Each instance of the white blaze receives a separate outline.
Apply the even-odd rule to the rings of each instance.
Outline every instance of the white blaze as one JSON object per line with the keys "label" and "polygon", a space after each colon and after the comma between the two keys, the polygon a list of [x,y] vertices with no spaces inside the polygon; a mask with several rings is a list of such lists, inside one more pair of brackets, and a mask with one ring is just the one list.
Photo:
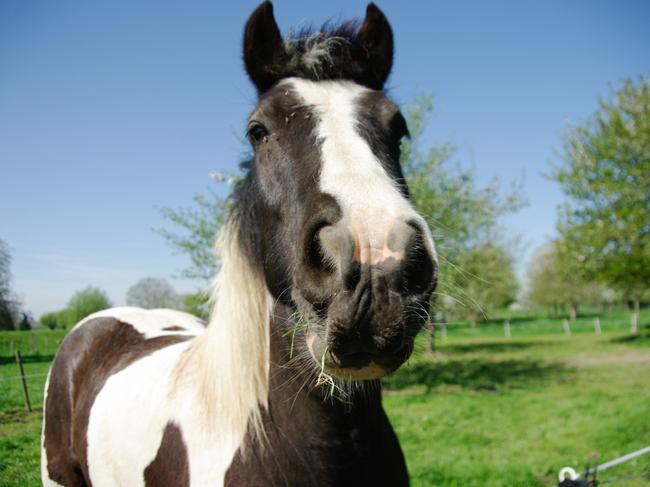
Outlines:
{"label": "white blaze", "polygon": [[292,78],[286,81],[305,105],[312,106],[318,117],[316,133],[321,142],[322,166],[320,176],[320,190],[335,197],[342,210],[344,223],[350,230],[355,240],[355,258],[361,262],[373,264],[392,256],[398,258],[404,257],[391,251],[387,244],[387,238],[397,219],[402,221],[413,220],[420,222],[426,245],[433,259],[436,255],[428,227],[399,189],[398,185],[385,170],[367,142],[360,134],[356,126],[357,120],[356,108],[360,98],[371,90],[349,81],[314,81]]}

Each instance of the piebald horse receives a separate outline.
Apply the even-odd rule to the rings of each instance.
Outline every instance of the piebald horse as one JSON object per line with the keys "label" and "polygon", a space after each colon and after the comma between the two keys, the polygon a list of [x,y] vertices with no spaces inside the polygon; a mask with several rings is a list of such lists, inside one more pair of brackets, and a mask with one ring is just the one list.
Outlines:
{"label": "piebald horse", "polygon": [[264,2],[252,13],[245,27],[243,52],[246,69],[259,94],[259,101],[249,117],[247,133],[254,153],[233,193],[230,213],[217,241],[220,269],[213,286],[213,310],[207,326],[195,317],[178,311],[117,308],[92,314],[74,327],[56,355],[46,384],[42,446],[42,480],[46,486],[313,486],[408,485],[408,473],[398,441],[382,407],[379,379],[404,363],[412,351],[415,336],[422,326],[436,281],[437,259],[432,237],[423,217],[414,210],[399,163],[401,139],[407,135],[406,121],[382,89],[392,67],[393,39],[389,23],[375,4],[369,4],[363,22],[349,22],[282,38],[270,2]]}

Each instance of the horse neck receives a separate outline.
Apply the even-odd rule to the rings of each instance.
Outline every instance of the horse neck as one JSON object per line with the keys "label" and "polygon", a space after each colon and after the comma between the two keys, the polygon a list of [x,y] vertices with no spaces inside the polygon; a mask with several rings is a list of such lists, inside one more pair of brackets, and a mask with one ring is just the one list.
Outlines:
{"label": "horse neck", "polygon": [[[263,443],[256,443],[254,437],[249,436],[247,443],[258,447],[248,449],[250,454],[237,453],[226,476],[226,485],[299,485],[310,486],[333,485],[347,486],[366,485],[408,485],[405,463],[396,437],[381,406],[381,395],[378,382],[366,388],[363,394],[356,394],[349,398],[349,405],[327,397],[324,388],[315,384],[313,376],[307,377],[299,372],[293,363],[291,349],[291,333],[286,333],[296,324],[291,322],[291,310],[276,304],[273,310],[269,336],[270,352],[268,391],[266,406],[261,412],[264,434]],[[304,362],[299,367],[308,368]],[[294,343],[298,340],[305,337],[296,337]]]}

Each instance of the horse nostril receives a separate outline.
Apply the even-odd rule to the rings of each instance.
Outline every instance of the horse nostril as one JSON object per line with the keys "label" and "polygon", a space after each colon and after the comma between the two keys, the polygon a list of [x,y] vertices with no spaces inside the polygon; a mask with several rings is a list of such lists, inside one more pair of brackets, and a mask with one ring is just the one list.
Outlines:
{"label": "horse nostril", "polygon": [[418,229],[406,247],[405,254],[405,260],[402,272],[402,288],[404,293],[408,295],[413,295],[422,294],[431,290],[435,287],[436,275],[436,265],[424,243],[422,232]]}
{"label": "horse nostril", "polygon": [[307,263],[314,269],[327,272],[332,272],[335,267],[330,256],[328,254],[322,244],[322,236],[326,234],[329,227],[326,223],[322,223],[315,226],[315,228],[310,232],[307,244],[307,250],[306,254],[307,258]]}
{"label": "horse nostril", "polygon": [[347,291],[353,291],[358,285],[360,281],[361,277],[361,267],[359,263],[354,261],[350,261],[342,265],[341,269],[343,288]]}
{"label": "horse nostril", "polygon": [[331,270],[338,268],[344,289],[348,291],[354,290],[357,286],[359,282],[361,274],[361,269],[359,263],[354,258],[355,243],[349,231],[342,225],[324,226],[319,232],[318,236],[321,247],[321,251],[326,261],[331,263]]}

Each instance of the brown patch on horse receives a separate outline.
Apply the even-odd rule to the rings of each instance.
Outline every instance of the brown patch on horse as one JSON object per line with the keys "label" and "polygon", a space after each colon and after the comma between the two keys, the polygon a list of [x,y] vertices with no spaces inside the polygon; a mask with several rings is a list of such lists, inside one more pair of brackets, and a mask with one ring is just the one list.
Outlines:
{"label": "brown patch on horse", "polygon": [[188,331],[184,328],[179,326],[170,326],[160,329],[163,331]]}
{"label": "brown patch on horse", "polygon": [[90,411],[97,395],[109,377],[142,358],[160,349],[193,338],[188,336],[168,335],[147,339],[132,326],[112,317],[99,317],[90,320],[67,336],[55,358],[51,370],[44,415],[45,424],[44,435],[44,447],[47,460],[47,471],[51,479],[67,487],[83,487],[92,485],[89,476],[87,458],[87,430]]}
{"label": "brown patch on horse", "polygon": [[189,465],[186,445],[185,445],[180,428],[172,422],[168,422],[165,428],[161,443],[154,459],[144,470],[145,487],[165,487],[169,486],[180,487],[189,486]]}

